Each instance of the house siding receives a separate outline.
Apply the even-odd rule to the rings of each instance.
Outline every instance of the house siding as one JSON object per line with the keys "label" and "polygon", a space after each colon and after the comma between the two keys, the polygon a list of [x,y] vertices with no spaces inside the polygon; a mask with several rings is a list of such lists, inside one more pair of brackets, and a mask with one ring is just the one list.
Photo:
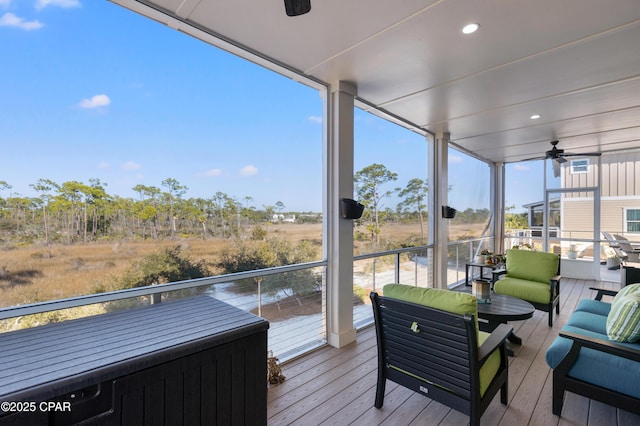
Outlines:
{"label": "house siding", "polygon": [[593,206],[593,199],[577,199],[569,197],[565,197],[562,201],[562,237],[566,238],[589,239],[593,238],[594,217]]}
{"label": "house siding", "polygon": [[[563,222],[562,229],[567,232],[563,232],[563,237],[584,238],[593,238],[590,232],[580,232],[574,230],[593,229],[593,201],[586,199],[567,198],[563,200],[562,209],[563,213],[562,218]],[[600,227],[601,231],[607,231],[611,233],[622,234],[626,234],[625,209],[631,208],[636,209],[640,209],[640,197],[601,198],[601,200],[601,223]]]}
{"label": "house siding", "polygon": [[[626,209],[640,209],[640,149],[636,149],[613,153],[603,154],[600,159],[601,181],[600,191],[601,201],[601,231],[627,235],[626,228]],[[575,193],[563,194],[562,203],[562,212],[563,230],[570,231],[582,229],[593,229],[593,201],[588,198],[594,194],[583,192]],[[591,157],[587,173],[571,173],[571,158],[562,168],[563,188],[594,187],[598,186],[598,159]],[[592,238],[584,233],[564,232],[563,236],[571,238]]]}
{"label": "house siding", "polygon": [[[601,192],[601,197],[624,197],[633,196],[640,197],[640,150],[631,150],[608,154],[603,154],[601,158],[602,181]],[[598,185],[597,176],[597,159],[592,157],[589,166],[587,173],[571,173],[571,157],[562,169],[564,185],[565,188],[590,187],[594,187]],[[576,197],[584,197],[588,195],[584,193],[568,194],[567,198]]]}

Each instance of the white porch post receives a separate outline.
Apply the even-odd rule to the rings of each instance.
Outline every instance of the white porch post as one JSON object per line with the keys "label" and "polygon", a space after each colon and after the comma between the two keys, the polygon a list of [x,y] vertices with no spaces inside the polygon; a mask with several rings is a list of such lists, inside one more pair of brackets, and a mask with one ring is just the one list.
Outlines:
{"label": "white porch post", "polygon": [[327,340],[330,345],[339,348],[356,340],[356,331],[353,325],[353,220],[342,219],[340,215],[340,198],[353,198],[354,152],[354,98],[356,94],[356,87],[343,81],[330,85],[326,107],[325,144],[325,170],[327,174],[325,196],[326,250],[328,266],[326,280],[326,310]]}
{"label": "white porch post", "polygon": [[447,288],[447,269],[448,231],[448,219],[442,218],[442,206],[448,205],[448,145],[450,138],[450,134],[447,132],[437,134],[434,140],[429,143],[430,170],[429,177],[429,243],[434,244],[434,253],[432,265],[433,269],[433,288]]}
{"label": "white porch post", "polygon": [[505,253],[509,247],[504,247],[505,229],[505,168],[504,163],[499,163],[495,164],[490,164],[490,178],[491,188],[490,199],[492,215],[491,220],[492,222],[490,228],[492,231],[495,239],[494,244],[494,251],[497,253]]}

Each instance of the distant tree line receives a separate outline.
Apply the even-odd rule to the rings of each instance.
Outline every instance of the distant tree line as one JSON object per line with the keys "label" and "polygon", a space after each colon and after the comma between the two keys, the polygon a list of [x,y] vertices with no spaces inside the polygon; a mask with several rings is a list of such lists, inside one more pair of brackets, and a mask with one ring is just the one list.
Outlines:
{"label": "distant tree line", "polygon": [[[70,181],[59,184],[48,179],[40,179],[30,186],[40,195],[36,197],[24,197],[14,193],[0,198],[0,239],[39,240],[69,243],[94,241],[103,238],[123,238],[162,239],[174,237],[178,234],[191,236],[229,238],[240,236],[244,232],[249,232],[250,226],[270,221],[275,213],[284,213],[285,205],[280,201],[259,209],[251,205],[251,196],[240,200],[222,192],[216,192],[211,198],[183,198],[189,189],[173,178],[167,178],[161,182],[161,187],[138,185],[132,188],[138,195],[137,200],[107,193],[107,184],[97,179],[90,179],[88,184],[76,181]],[[321,222],[320,214],[311,212],[296,214],[296,222]],[[0,196],[12,188],[6,181],[0,181]]]}
{"label": "distant tree line", "polygon": [[[35,197],[25,197],[15,193],[2,197],[12,188],[9,183],[0,180],[0,239],[26,241],[62,242],[67,243],[96,241],[103,238],[124,239],[161,239],[179,236],[229,238],[248,236],[256,239],[256,225],[267,223],[276,215],[285,213],[286,206],[280,201],[258,208],[252,205],[253,198],[246,195],[242,200],[219,191],[209,198],[184,198],[189,188],[172,178],[167,178],[158,186],[137,185],[131,189],[138,194],[137,198],[125,198],[106,192],[107,184],[97,179],[89,179],[89,183],[69,181],[60,184],[48,179],[39,179],[31,186],[39,195]],[[383,165],[375,163],[356,172],[354,176],[355,195],[366,208],[362,217],[356,223],[363,226],[371,242],[377,245],[382,227],[388,222],[418,222],[420,226],[420,240],[426,241],[427,197],[429,183],[419,178],[410,179],[405,187],[389,188],[390,183],[397,180],[397,173],[390,171]],[[489,209],[468,209],[457,212],[456,223],[479,223],[489,219]],[[319,212],[297,212],[296,222],[319,222],[323,219]],[[395,196],[400,200],[394,209],[384,205],[385,199]]]}

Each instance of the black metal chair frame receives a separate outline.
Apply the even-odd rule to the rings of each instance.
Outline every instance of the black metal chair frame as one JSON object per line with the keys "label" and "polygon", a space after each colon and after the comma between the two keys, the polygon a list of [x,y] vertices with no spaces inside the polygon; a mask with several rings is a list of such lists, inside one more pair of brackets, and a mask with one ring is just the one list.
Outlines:
{"label": "black metal chair frame", "polygon": [[[508,404],[508,361],[505,341],[513,329],[504,323],[500,325],[479,348],[474,315],[459,315],[421,305],[380,296],[373,291],[370,295],[373,304],[378,350],[378,375],[375,408],[383,407],[386,380],[390,380],[469,416],[471,426],[479,425],[481,417],[499,390],[501,404]],[[479,370],[496,348],[500,351],[500,367],[484,395],[480,397],[479,380]]]}

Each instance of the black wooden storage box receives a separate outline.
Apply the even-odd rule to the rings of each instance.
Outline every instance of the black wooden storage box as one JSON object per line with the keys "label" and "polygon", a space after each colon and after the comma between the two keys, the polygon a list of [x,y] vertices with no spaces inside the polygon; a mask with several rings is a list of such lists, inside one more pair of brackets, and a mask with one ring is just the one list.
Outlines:
{"label": "black wooden storage box", "polygon": [[[36,402],[36,412],[12,413],[0,412],[0,425],[63,425],[76,424],[125,425],[164,424],[179,425],[266,424],[266,362],[268,321],[208,296],[200,296],[138,308],[0,334],[0,402],[9,401]],[[39,404],[43,401],[71,402],[71,410],[42,412]]]}

